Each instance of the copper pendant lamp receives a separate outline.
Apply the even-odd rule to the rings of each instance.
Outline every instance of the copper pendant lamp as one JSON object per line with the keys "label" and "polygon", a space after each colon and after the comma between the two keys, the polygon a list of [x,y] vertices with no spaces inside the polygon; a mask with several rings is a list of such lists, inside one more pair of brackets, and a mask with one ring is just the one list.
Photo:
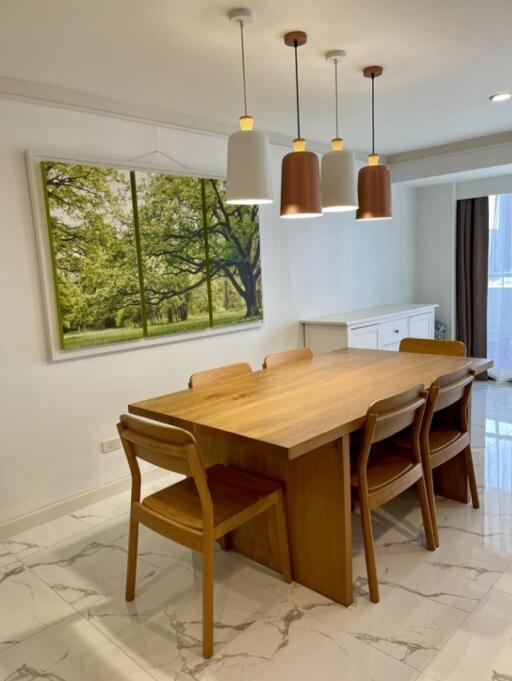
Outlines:
{"label": "copper pendant lamp", "polygon": [[358,180],[358,191],[359,207],[356,214],[356,220],[380,220],[392,218],[391,185],[390,173],[387,167],[379,164],[379,156],[375,154],[374,95],[374,79],[383,74],[383,68],[379,66],[368,66],[363,71],[364,77],[371,78],[372,90],[372,152],[368,157],[368,165],[359,171]]}
{"label": "copper pendant lamp", "polygon": [[298,47],[304,45],[307,41],[307,34],[301,31],[288,32],[283,38],[286,45],[294,48],[295,58],[296,100],[298,134],[293,143],[293,151],[285,155],[282,162],[281,197],[281,217],[289,219],[296,218],[310,218],[322,215],[319,160],[315,153],[306,151],[306,140],[301,137],[300,120],[298,65],[298,59],[297,55]]}

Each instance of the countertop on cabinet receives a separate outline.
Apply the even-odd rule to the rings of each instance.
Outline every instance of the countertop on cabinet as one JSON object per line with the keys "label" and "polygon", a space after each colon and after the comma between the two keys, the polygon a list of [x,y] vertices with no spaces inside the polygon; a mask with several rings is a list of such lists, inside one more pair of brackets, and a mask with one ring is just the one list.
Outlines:
{"label": "countertop on cabinet", "polygon": [[439,304],[397,304],[383,306],[330,314],[314,318],[301,319],[301,324],[309,324],[335,326],[350,326],[357,324],[371,323],[399,316],[409,316],[416,313],[437,308]]}

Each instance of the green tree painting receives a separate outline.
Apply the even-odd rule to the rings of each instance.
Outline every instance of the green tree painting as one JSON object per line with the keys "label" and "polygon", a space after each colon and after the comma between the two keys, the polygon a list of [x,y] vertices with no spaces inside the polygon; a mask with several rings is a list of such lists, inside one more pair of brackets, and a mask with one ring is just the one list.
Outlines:
{"label": "green tree painting", "polygon": [[41,165],[47,203],[48,223],[63,349],[73,349],[160,335],[201,330],[214,326],[263,319],[258,213],[257,206],[230,206],[225,203],[225,184],[222,180],[129,171],[113,168],[45,161]]}

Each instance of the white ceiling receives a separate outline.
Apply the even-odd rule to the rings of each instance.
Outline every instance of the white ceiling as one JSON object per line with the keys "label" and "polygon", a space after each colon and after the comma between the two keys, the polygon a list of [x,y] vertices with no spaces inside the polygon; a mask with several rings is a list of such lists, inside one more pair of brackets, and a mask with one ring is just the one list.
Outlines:
{"label": "white ceiling", "polygon": [[377,148],[383,153],[397,153],[512,129],[512,101],[492,105],[487,96],[499,90],[512,90],[512,0],[263,0],[0,0],[0,75],[73,89],[134,103],[163,107],[180,115],[200,116],[216,123],[236,127],[241,108],[239,36],[237,28],[226,19],[226,11],[236,5],[248,6],[255,12],[255,22],[246,32],[249,108],[259,128],[295,137],[293,51],[282,43],[283,32],[298,29],[308,32],[309,43],[299,50],[303,136],[325,142],[333,136],[333,68],[322,59],[326,50],[344,48],[348,55],[341,68],[343,133],[349,147],[366,150],[370,143],[370,89],[360,70],[373,62],[385,66],[384,76],[376,81]]}

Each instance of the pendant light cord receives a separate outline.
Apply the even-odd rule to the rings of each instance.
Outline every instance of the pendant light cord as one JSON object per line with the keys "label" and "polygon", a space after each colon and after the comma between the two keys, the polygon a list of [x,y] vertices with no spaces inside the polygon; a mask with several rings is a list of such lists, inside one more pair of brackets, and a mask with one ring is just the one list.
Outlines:
{"label": "pendant light cord", "polygon": [[375,76],[372,72],[371,78],[372,88],[372,155],[376,154],[375,153],[375,130],[374,119],[375,107],[374,84]]}
{"label": "pendant light cord", "polygon": [[239,22],[240,26],[241,47],[242,65],[243,87],[244,110],[244,114],[247,118],[247,104],[246,81],[246,71],[245,60],[244,37],[244,23],[241,19]]}
{"label": "pendant light cord", "polygon": [[300,117],[299,94],[299,88],[298,65],[298,44],[297,40],[294,40],[295,65],[296,89],[296,99],[297,119],[298,139],[302,138],[301,137],[300,124]]}
{"label": "pendant light cord", "polygon": [[339,138],[339,116],[338,93],[338,60],[336,59],[334,60],[335,82],[335,120],[336,138]]}

